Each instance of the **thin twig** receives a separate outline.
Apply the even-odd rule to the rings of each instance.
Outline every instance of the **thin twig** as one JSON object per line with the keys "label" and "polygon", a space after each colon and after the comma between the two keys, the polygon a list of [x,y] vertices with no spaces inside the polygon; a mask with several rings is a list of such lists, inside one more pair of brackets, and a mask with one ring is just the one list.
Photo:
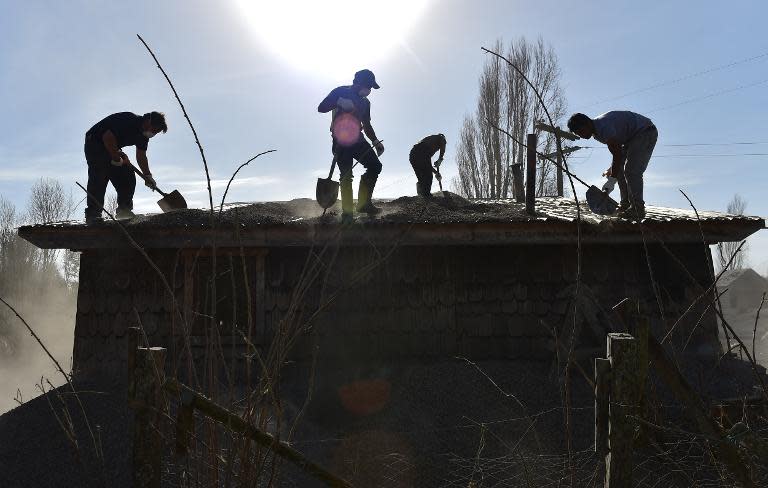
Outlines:
{"label": "thin twig", "polygon": [[[582,223],[581,210],[573,179],[568,167],[567,160],[563,152],[560,135],[555,131],[556,149],[565,168],[576,204],[577,216],[576,222],[577,232],[577,272],[575,292],[575,298],[577,303],[580,290],[582,259],[581,236],[581,227]],[[574,313],[564,374],[564,393],[566,404],[565,420],[566,426],[566,440],[569,458],[569,467],[572,462],[571,427],[570,406],[570,387],[569,382],[573,351],[575,346],[575,335],[577,314]],[[536,96],[551,126],[555,128],[555,123],[539,90],[517,66],[505,57],[498,53],[482,47],[482,50],[502,60],[519,74],[531,88]]]}
{"label": "thin twig", "polygon": [[188,115],[184,105],[179,96],[172,82],[152,50],[141,36],[142,35],[137,34],[138,38],[145,47],[155,62],[159,70],[161,71],[169,85],[192,131],[193,135],[201,156],[205,171],[207,183],[207,188],[209,196],[210,211],[211,219],[211,225],[213,222],[213,215],[214,211],[211,182],[209,170],[203,147],[201,144],[196,131],[192,122]]}
{"label": "thin twig", "polygon": [[757,310],[753,329],[752,346],[752,354],[754,358],[756,358],[755,347],[756,332],[759,320],[760,314],[766,298],[766,292],[763,292],[760,304]]}
{"label": "thin twig", "polygon": [[220,220],[221,217],[222,209],[231,184],[240,170],[247,165],[259,157],[265,154],[271,153],[276,151],[275,149],[271,149],[260,153],[256,155],[249,159],[238,167],[235,171],[231,177],[228,182],[221,200],[218,216]]}

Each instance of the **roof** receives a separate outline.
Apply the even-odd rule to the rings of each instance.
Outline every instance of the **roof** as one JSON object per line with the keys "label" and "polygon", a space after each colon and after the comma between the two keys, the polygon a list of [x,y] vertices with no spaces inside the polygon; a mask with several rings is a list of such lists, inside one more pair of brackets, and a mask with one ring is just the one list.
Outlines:
{"label": "roof", "polygon": [[726,288],[739,281],[743,281],[747,283],[759,285],[768,285],[768,280],[751,268],[744,268],[740,269],[732,269],[725,271],[718,281],[717,286],[721,288]]}
{"label": "roof", "polygon": [[[221,247],[261,247],[304,246],[338,239],[342,245],[362,245],[398,242],[403,245],[499,245],[521,243],[575,243],[580,236],[583,242],[611,243],[661,239],[665,242],[700,242],[703,236],[707,243],[741,240],[766,226],[764,218],[724,214],[715,212],[699,212],[699,221],[692,210],[647,206],[645,219],[640,223],[592,214],[581,201],[581,226],[577,226],[577,206],[573,199],[554,197],[536,198],[536,215],[526,215],[524,204],[508,200],[467,200],[449,193],[426,202],[419,197],[403,197],[393,200],[376,202],[384,211],[374,219],[359,215],[354,225],[342,227],[337,216],[338,206],[326,215],[313,199],[300,199],[284,202],[242,203],[229,205],[221,212],[215,211],[213,232],[210,225],[211,217],[209,210],[192,209],[142,216],[122,222],[122,227],[145,248],[194,248],[214,242]],[[131,247],[122,229],[113,220],[94,225],[86,225],[82,222],[62,222],[20,227],[19,235],[40,248],[89,249]]]}

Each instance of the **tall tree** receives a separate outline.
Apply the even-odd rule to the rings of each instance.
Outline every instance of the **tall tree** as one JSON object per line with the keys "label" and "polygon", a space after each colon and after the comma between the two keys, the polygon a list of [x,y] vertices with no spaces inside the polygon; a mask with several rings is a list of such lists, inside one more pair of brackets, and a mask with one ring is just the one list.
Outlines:
{"label": "tall tree", "polygon": [[[730,261],[731,263],[728,269],[743,269],[747,253],[747,244],[745,244],[737,255],[736,252],[740,244],[739,242],[722,242],[717,244],[717,253],[719,268],[724,270]],[[748,202],[736,193],[727,205],[727,213],[734,215],[744,215]]]}
{"label": "tall tree", "polygon": [[[523,169],[526,156],[525,149],[491,126],[492,124],[507,131],[520,141],[524,142],[527,134],[533,131],[539,136],[539,152],[552,153],[556,147],[553,135],[534,130],[533,123],[545,119],[545,114],[534,92],[522,76],[493,55],[487,59],[479,79],[479,93],[475,114],[465,116],[460,132],[456,155],[459,176],[452,183],[459,194],[471,198],[509,198],[513,196],[520,201],[524,196]],[[551,47],[545,44],[542,37],[531,43],[523,37],[505,47],[502,40],[497,40],[493,50],[514,63],[539,90],[555,123],[561,120],[565,114],[566,102],[560,83],[560,71],[557,57]],[[555,172],[551,163],[539,162],[537,170],[537,196],[556,194]]]}
{"label": "tall tree", "polygon": [[[74,205],[71,195],[66,195],[62,186],[58,180],[42,178],[33,184],[27,210],[27,219],[33,224],[56,222],[68,219],[72,214]],[[43,249],[41,255],[41,268],[46,271],[53,266],[58,255],[57,250]]]}

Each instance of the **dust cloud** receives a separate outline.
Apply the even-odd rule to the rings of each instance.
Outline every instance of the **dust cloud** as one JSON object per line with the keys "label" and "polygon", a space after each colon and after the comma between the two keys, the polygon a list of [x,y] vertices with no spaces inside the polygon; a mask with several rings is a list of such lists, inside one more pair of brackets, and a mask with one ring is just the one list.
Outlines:
{"label": "dust cloud", "polygon": [[[42,383],[49,390],[48,381],[55,386],[62,385],[64,379],[48,356],[22,323],[13,313],[0,303],[0,377],[0,415],[19,405],[17,399],[25,402],[41,394],[36,385]],[[16,292],[3,297],[10,304],[14,307],[36,332],[50,352],[59,362],[65,372],[70,373],[73,346],[76,305],[76,290],[55,277],[51,279],[40,279],[36,286],[30,287],[23,293]]]}

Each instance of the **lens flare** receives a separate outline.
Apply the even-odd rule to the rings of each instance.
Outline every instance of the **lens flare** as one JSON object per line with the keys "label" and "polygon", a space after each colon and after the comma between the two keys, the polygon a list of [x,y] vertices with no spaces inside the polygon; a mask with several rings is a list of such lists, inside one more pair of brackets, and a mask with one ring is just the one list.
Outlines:
{"label": "lens flare", "polygon": [[338,144],[345,146],[350,146],[358,142],[360,137],[361,123],[359,119],[350,113],[344,113],[337,116],[332,125],[332,133]]}

